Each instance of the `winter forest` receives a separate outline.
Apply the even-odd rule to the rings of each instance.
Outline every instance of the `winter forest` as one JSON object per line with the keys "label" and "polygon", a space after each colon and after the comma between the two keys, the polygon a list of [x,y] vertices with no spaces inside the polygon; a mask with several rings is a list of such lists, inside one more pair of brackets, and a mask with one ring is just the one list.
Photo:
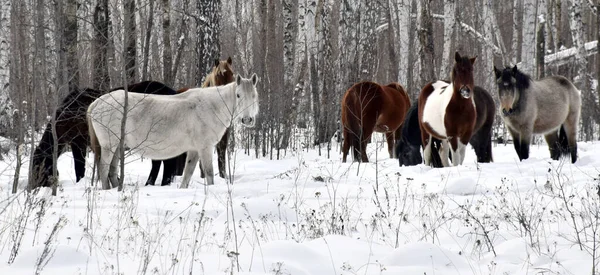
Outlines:
{"label": "winter forest", "polygon": [[[600,274],[600,156],[596,156],[600,146],[600,54],[600,0],[113,0],[0,0],[0,274],[449,274]],[[32,155],[47,125],[56,125],[55,114],[69,93],[87,88],[106,91],[146,80],[160,81],[175,90],[202,86],[217,60],[230,59],[233,72],[247,79],[256,74],[260,108],[254,128],[235,127],[227,146],[228,177],[215,177],[215,186],[206,186],[197,168],[190,189],[142,186],[150,169],[149,159],[124,152],[119,190],[102,190],[92,181],[93,155],[88,153],[84,181],[74,174],[71,153],[55,155],[56,167],[51,173],[57,181],[50,190],[32,188]],[[579,162],[551,160],[543,136],[534,136],[530,159],[520,162],[500,113],[497,109],[492,133],[494,163],[479,163],[469,147],[464,166],[433,169],[427,166],[398,167],[398,160],[391,159],[379,133],[368,146],[369,163],[341,163],[341,103],[345,91],[360,81],[401,84],[414,104],[426,83],[450,78],[456,52],[470,57],[477,56],[473,71],[475,84],[489,91],[498,107],[499,97],[494,69],[516,66],[535,80],[554,75],[565,76],[581,91],[581,114],[578,124]]]}

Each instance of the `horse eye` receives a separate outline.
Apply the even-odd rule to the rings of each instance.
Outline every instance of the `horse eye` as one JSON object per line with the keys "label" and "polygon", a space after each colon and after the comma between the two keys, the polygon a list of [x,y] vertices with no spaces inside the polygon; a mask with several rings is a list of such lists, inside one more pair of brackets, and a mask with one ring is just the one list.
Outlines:
{"label": "horse eye", "polygon": [[240,98],[240,95],[238,94],[236,94],[237,98]]}

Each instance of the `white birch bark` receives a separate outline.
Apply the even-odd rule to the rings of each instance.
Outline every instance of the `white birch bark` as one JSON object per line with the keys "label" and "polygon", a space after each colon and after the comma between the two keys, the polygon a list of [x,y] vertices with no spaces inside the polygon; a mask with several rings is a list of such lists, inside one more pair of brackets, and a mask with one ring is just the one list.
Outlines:
{"label": "white birch bark", "polygon": [[441,61],[440,71],[438,77],[443,79],[447,78],[448,79],[450,78],[449,74],[450,68],[450,61],[454,59],[451,56],[451,52],[453,40],[454,35],[453,34],[456,26],[455,13],[456,9],[456,5],[455,0],[445,0],[444,9],[444,36],[443,53]]}
{"label": "white birch bark", "polygon": [[521,27],[519,23],[520,19],[520,9],[522,2],[522,0],[514,0],[513,3],[513,22],[512,39],[511,43],[512,61],[513,64],[517,64],[519,60],[519,50],[518,43]]}
{"label": "white birch bark", "polygon": [[399,69],[399,77],[398,81],[403,85],[407,85],[408,81],[407,77],[409,65],[408,63],[409,47],[409,42],[410,22],[410,9],[411,5],[410,0],[396,0],[398,4],[398,36],[397,36],[399,47],[398,53]]}
{"label": "white birch bark", "polygon": [[[494,63],[494,55],[491,47],[483,47],[483,59],[478,62],[482,62],[484,68],[482,72],[484,81],[483,86],[486,90],[490,91],[494,91],[497,89],[493,89],[493,82],[495,78],[492,75]],[[494,27],[493,29],[494,16],[493,5],[492,0],[483,0],[482,6],[483,8],[482,14],[483,20],[483,27],[482,32],[484,33],[485,39],[489,41],[493,41]]]}
{"label": "white birch bark", "polygon": [[530,75],[535,75],[534,68],[535,60],[536,38],[536,19],[537,1],[532,0],[528,0],[523,2],[523,13],[522,36],[521,59],[521,63],[520,70]]}
{"label": "white birch bark", "polygon": [[10,99],[8,85],[9,87],[10,69],[9,71],[10,33],[10,18],[11,0],[1,0],[0,3],[0,135],[5,135],[8,130],[12,128],[12,122],[13,120],[12,115],[13,105]]}

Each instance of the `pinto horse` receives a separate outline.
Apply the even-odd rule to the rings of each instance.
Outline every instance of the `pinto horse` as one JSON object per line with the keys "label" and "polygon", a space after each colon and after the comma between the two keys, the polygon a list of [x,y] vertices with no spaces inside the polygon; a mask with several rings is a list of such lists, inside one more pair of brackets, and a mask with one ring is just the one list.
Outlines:
{"label": "pinto horse", "polygon": [[[469,142],[473,148],[477,157],[477,161],[481,163],[488,163],[493,161],[492,152],[492,129],[494,122],[496,109],[494,101],[490,93],[481,87],[475,86],[473,96],[476,107],[477,119],[474,129],[474,133]],[[402,134],[396,145],[396,154],[399,160],[399,165],[404,166],[419,165],[422,161],[420,148],[422,145],[421,132],[418,117],[418,100],[409,110],[402,128]],[[437,153],[437,150],[432,150],[432,161],[436,167],[442,166],[441,159]],[[440,148],[441,143],[434,143],[433,145],[436,149]]]}
{"label": "pinto horse", "polygon": [[424,148],[424,161],[426,165],[437,165],[432,160],[432,145],[435,139],[441,141],[441,146],[437,148],[443,167],[451,166],[448,161],[450,148],[452,152],[452,162],[454,166],[462,164],[465,156],[465,146],[471,139],[477,120],[477,113],[473,94],[474,88],[473,67],[476,57],[470,58],[461,56],[457,51],[455,57],[455,63],[451,75],[451,83],[440,81],[429,83],[422,89],[418,99],[419,123],[421,131],[422,144]]}
{"label": "pinto horse", "polygon": [[99,178],[105,190],[119,185],[116,173],[119,159],[116,153],[120,150],[121,121],[125,118],[125,127],[123,145],[152,159],[169,159],[187,152],[187,159],[180,188],[187,188],[198,159],[206,174],[206,185],[214,184],[212,161],[212,153],[213,149],[233,121],[240,120],[244,126],[253,127],[259,106],[256,85],[258,79],[255,74],[249,79],[245,79],[238,75],[234,82],[221,87],[195,88],[174,96],[127,94],[128,103],[127,116],[123,118],[123,109],[126,94],[122,89],[102,96],[91,104],[87,113],[91,147],[95,154]]}
{"label": "pinto horse", "polygon": [[355,84],[347,90],[342,100],[341,118],[343,129],[343,144],[342,148],[343,158],[342,162],[346,162],[347,156],[350,148],[353,148],[354,161],[364,162],[368,162],[368,158],[366,154],[366,145],[373,132],[378,132],[385,133],[387,141],[390,158],[393,158],[393,148],[395,140],[400,137],[400,129],[407,111],[410,106],[410,100],[407,93],[399,83],[391,83],[385,86],[380,85],[376,83],[366,81]]}
{"label": "pinto horse", "polygon": [[551,158],[557,160],[562,156],[570,155],[572,164],[577,161],[577,146],[576,139],[581,107],[581,93],[567,78],[560,76],[552,76],[536,81],[532,80],[529,76],[518,70],[517,65],[512,68],[508,67],[501,71],[495,67],[494,68],[501,106],[502,117],[513,139],[515,148],[520,160],[527,159],[529,155],[529,147],[533,134],[543,134],[549,147]]}
{"label": "pinto horse", "polygon": [[[56,111],[55,116],[56,124],[55,128],[56,132],[58,146],[57,157],[63,153],[68,145],[70,145],[74,160],[74,166],[76,177],[76,183],[85,176],[85,157],[89,143],[89,138],[88,127],[86,119],[86,111],[90,104],[106,92],[88,88],[69,93]],[[39,143],[34,152],[32,165],[31,166],[33,179],[30,182],[32,188],[40,186],[48,187],[52,185],[50,178],[54,164],[52,155],[54,148],[54,141],[51,124],[49,123],[46,128]],[[128,86],[128,90],[132,92],[171,95],[175,94],[174,90],[159,82],[149,81],[145,81]],[[163,184],[167,178],[172,180],[172,173],[166,168],[163,174]]]}

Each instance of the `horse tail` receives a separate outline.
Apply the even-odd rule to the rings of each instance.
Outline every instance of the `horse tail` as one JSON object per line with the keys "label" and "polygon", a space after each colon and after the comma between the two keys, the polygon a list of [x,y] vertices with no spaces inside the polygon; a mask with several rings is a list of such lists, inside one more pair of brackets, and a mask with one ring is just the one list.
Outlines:
{"label": "horse tail", "polygon": [[101,148],[97,138],[97,136],[94,129],[90,112],[92,108],[96,104],[91,104],[88,109],[87,114],[87,119],[88,129],[90,140],[90,147],[92,151],[94,154],[94,165],[97,169],[100,159]]}
{"label": "horse tail", "polygon": [[565,130],[564,125],[561,125],[559,132],[558,141],[557,141],[559,149],[560,155],[562,157],[566,157],[570,156],[570,150],[568,138]]}

